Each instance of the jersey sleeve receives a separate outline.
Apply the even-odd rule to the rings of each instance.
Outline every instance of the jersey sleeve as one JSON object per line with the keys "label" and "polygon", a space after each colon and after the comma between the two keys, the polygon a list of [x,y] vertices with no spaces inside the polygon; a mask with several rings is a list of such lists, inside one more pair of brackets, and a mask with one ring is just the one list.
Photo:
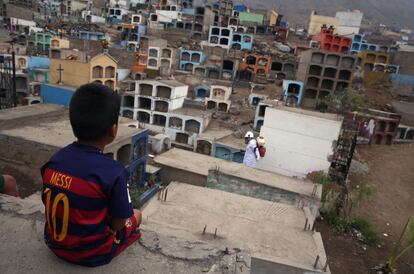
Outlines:
{"label": "jersey sleeve", "polygon": [[131,217],[133,214],[133,210],[130,197],[129,195],[129,191],[127,187],[127,182],[128,176],[126,170],[124,170],[119,177],[118,177],[111,190],[109,205],[109,212],[112,217],[115,218],[123,219]]}

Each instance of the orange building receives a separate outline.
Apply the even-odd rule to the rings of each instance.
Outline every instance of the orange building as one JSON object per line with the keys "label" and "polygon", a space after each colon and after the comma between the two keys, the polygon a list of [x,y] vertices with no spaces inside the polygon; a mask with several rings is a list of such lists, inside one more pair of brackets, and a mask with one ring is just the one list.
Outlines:
{"label": "orange building", "polygon": [[136,51],[136,58],[135,63],[131,68],[131,72],[139,72],[141,73],[146,71],[147,67],[148,56],[149,44],[148,38],[144,37],[141,37],[138,47]]}
{"label": "orange building", "polygon": [[325,24],[321,29],[320,33],[312,36],[312,40],[313,42],[317,42],[319,45],[319,49],[332,52],[346,53],[349,51],[352,44],[352,39],[347,37],[338,35],[334,33],[334,27],[330,27],[328,28]]}
{"label": "orange building", "polygon": [[264,76],[268,75],[270,70],[271,64],[271,57],[267,55],[264,55],[252,53],[246,53],[243,58],[242,62],[239,66],[239,70],[242,71],[250,70],[251,71],[256,75],[260,75]]}

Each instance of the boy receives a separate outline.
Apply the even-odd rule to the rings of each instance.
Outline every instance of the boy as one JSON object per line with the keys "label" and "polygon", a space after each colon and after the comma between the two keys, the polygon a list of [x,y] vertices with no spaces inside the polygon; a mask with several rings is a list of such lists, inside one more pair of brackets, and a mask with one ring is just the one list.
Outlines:
{"label": "boy", "polygon": [[43,181],[43,192],[42,199],[45,206],[46,223],[45,228],[45,240],[47,245],[58,257],[73,263],[86,266],[97,266],[109,263],[116,256],[141,236],[138,229],[142,217],[138,210],[133,210],[127,187],[127,172],[122,165],[103,154],[103,149],[115,139],[118,127],[118,115],[120,108],[120,97],[108,87],[97,84],[87,84],[78,88],[71,100],[69,111],[70,121],[74,135],[77,137],[77,141],[58,151],[41,169]]}

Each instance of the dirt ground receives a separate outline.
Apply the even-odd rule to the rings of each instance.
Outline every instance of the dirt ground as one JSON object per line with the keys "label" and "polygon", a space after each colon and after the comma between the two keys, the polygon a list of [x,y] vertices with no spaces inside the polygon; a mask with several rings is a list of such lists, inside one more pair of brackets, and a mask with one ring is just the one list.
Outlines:
{"label": "dirt ground", "polygon": [[366,90],[362,93],[365,100],[365,103],[371,108],[373,108],[383,110],[386,105],[391,103],[394,97],[393,96],[391,92],[390,93],[391,88],[390,86],[380,85],[374,85],[370,86],[366,86]]}
{"label": "dirt ground", "polygon": [[23,198],[29,196],[37,191],[41,191],[40,170],[38,169],[34,170],[30,168],[22,166],[18,167],[15,165],[6,164],[0,161],[0,168],[2,174],[8,174],[13,176],[16,180],[18,187],[19,194]]}
{"label": "dirt ground", "polygon": [[388,82],[379,83],[370,85],[366,84],[364,85],[364,89],[361,93],[363,97],[365,103],[368,107],[381,110],[385,110],[389,107],[393,100],[397,100],[399,95],[408,96],[412,91],[412,87],[408,86],[400,86],[392,85]]}
{"label": "dirt ground", "polygon": [[[351,188],[356,186],[360,182],[367,182],[376,186],[376,192],[371,199],[361,202],[358,208],[353,211],[354,216],[361,217],[372,223],[381,238],[381,247],[369,247],[348,235],[341,235],[335,232],[323,222],[319,222],[317,228],[322,234],[332,273],[337,274],[359,273],[363,274],[372,273],[370,269],[386,262],[409,216],[414,216],[414,144],[404,144],[389,146],[361,146],[357,148],[356,158],[370,167],[367,175],[356,175],[350,176],[351,182]],[[399,273],[407,274],[414,273],[414,250],[404,256],[396,266]]]}

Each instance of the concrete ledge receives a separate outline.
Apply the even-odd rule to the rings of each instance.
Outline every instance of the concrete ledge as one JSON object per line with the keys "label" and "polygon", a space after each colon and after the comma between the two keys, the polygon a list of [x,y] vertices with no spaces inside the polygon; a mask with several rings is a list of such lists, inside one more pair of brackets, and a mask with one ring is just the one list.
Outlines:
{"label": "concrete ledge", "polygon": [[[151,230],[163,235],[168,235],[172,238],[182,238],[201,243],[214,246],[220,249],[224,247],[241,249],[253,255],[259,253],[278,263],[281,259],[289,266],[303,265],[307,269],[312,269],[316,256],[320,255],[322,263],[324,256],[318,254],[324,250],[318,246],[323,243],[313,236],[319,233],[303,229],[306,215],[302,209],[287,205],[261,200],[208,188],[198,187],[176,182],[172,182],[167,188],[167,200],[153,198],[144,209],[144,217],[142,225],[144,230]],[[321,265],[317,265],[317,269],[321,269]]]}
{"label": "concrete ledge", "polygon": [[113,260],[110,264],[95,268],[89,268],[70,264],[56,257],[46,246],[43,239],[44,224],[43,207],[40,198],[40,192],[25,199],[16,198],[0,194],[0,258],[0,273],[31,273],[35,274],[60,273],[68,274],[75,273],[141,273],[150,274],[178,273],[189,274],[200,273],[219,274],[223,273],[223,269],[241,268],[243,264],[236,261],[236,256],[240,256],[240,251],[229,250],[226,255],[223,246],[222,250],[215,246],[188,238],[173,238],[151,230],[141,230],[142,236],[139,242],[135,243]]}
{"label": "concrete ledge", "polygon": [[258,254],[256,254],[251,257],[251,273],[258,274],[320,274],[329,274],[330,270],[324,271],[320,269],[315,269],[311,268],[298,264],[293,265],[283,260],[276,260],[264,257]]}
{"label": "concrete ledge", "polygon": [[61,112],[64,108],[64,107],[56,105],[50,104],[34,104],[36,105],[25,106],[21,106],[10,109],[4,109],[0,110],[0,121],[4,121],[15,120],[15,119],[31,117],[40,115],[49,114],[56,111]]}
{"label": "concrete ledge", "polygon": [[[295,206],[302,208],[307,209],[306,213],[309,213],[307,217],[309,226],[313,225],[314,216],[319,216],[320,199],[317,196],[305,195],[297,191],[287,190],[284,185],[275,183],[270,176],[266,181],[264,177],[260,178],[261,172],[257,172],[258,177],[256,181],[252,179],[254,178],[246,179],[247,176],[242,177],[229,171],[224,173],[220,170],[210,170],[207,182],[207,187],[259,199]],[[319,186],[313,184],[315,192],[316,192]],[[305,182],[302,184],[310,184]]]}
{"label": "concrete ledge", "polygon": [[41,196],[39,192],[24,199],[22,199],[2,194],[0,194],[0,210],[7,211],[19,215],[44,214],[44,207],[41,201]]}
{"label": "concrete ledge", "polygon": [[[175,180],[195,185],[204,186],[206,185],[209,170],[217,170],[221,172],[269,186],[274,187],[302,195],[315,198],[320,200],[322,192],[322,186],[305,181],[257,169],[249,168],[244,165],[188,151],[177,149],[173,149],[154,158],[154,162],[162,167],[161,176],[169,179],[165,183]],[[204,179],[200,182],[195,183],[193,180],[188,180],[172,174],[167,174],[177,170],[184,171],[189,174],[195,174]],[[165,169],[167,166],[169,169]]]}

